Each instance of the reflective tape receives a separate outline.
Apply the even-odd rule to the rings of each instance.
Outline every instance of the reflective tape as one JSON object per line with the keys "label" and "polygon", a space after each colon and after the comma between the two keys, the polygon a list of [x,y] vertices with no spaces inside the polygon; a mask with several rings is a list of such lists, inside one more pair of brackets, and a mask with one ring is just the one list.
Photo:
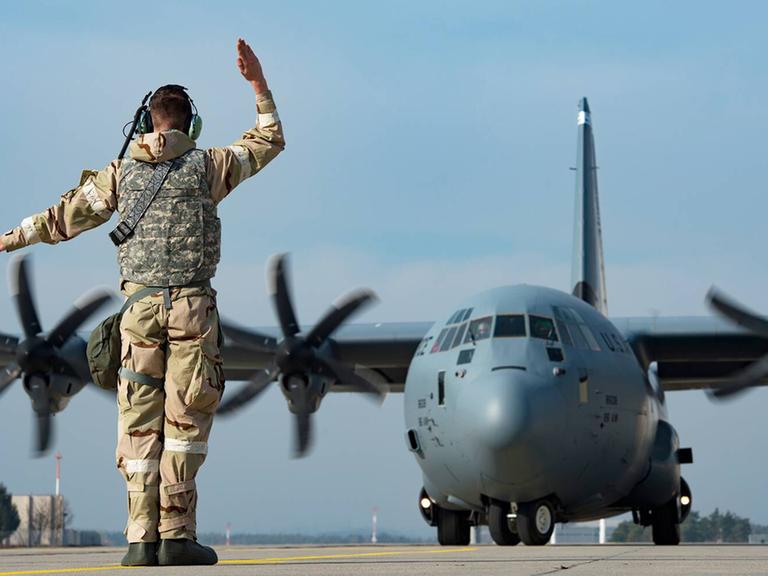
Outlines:
{"label": "reflective tape", "polygon": [[145,459],[147,460],[125,460],[125,468],[127,473],[141,473],[158,472],[160,460]]}
{"label": "reflective tape", "polygon": [[34,244],[40,242],[41,240],[37,231],[34,225],[34,217],[30,216],[22,220],[21,225],[27,244]]}
{"label": "reflective tape", "polygon": [[269,125],[277,124],[279,121],[279,116],[276,110],[268,113],[262,113],[258,114],[258,126],[262,128]]}
{"label": "reflective tape", "polygon": [[234,146],[234,145],[227,148],[232,151],[240,166],[240,177],[239,181],[241,182],[251,175],[250,155],[247,149],[243,146]]}
{"label": "reflective tape", "polygon": [[169,438],[165,438],[164,445],[164,450],[172,452],[178,452],[194,454],[207,454],[208,447],[207,442],[197,441],[195,442],[184,440]]}
{"label": "reflective tape", "polygon": [[90,206],[96,214],[102,215],[107,209],[106,203],[99,197],[98,192],[93,180],[89,180],[83,185],[82,190]]}
{"label": "reflective tape", "polygon": [[588,126],[591,122],[590,121],[590,115],[584,111],[580,111],[578,114],[577,121],[577,125],[582,125],[587,124]]}

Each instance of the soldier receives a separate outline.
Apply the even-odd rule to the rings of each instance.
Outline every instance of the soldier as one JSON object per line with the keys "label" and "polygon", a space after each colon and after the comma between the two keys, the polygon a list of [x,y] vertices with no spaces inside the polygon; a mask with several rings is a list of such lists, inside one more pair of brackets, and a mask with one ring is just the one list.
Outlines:
{"label": "soldier", "polygon": [[116,209],[124,221],[129,210],[149,187],[156,167],[167,161],[173,161],[158,191],[128,239],[120,245],[118,259],[123,293],[127,296],[143,293],[124,313],[120,327],[122,341],[118,404],[119,408],[117,466],[127,483],[129,518],[125,532],[130,547],[121,564],[128,566],[154,565],[215,564],[218,559],[214,550],[196,543],[196,473],[205,460],[213,416],[224,389],[215,289],[210,286],[220,254],[220,226],[216,206],[238,185],[264,167],[285,148],[282,128],[259,61],[245,40],[237,40],[237,67],[256,92],[257,124],[229,147],[197,150],[194,141],[202,125],[183,86],[170,85],[157,89],[150,100],[151,127],[131,144],[128,159],[114,161],[102,171],[84,171],[79,186],[63,195],[59,204],[23,220],[20,226],[0,237],[0,251],[11,251],[40,242],[55,244],[107,222]]}

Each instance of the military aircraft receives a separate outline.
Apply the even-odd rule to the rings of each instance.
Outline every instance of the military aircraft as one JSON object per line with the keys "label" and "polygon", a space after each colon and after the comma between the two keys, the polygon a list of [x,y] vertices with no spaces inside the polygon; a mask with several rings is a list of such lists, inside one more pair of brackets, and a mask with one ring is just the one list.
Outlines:
{"label": "military aircraft", "polygon": [[[257,397],[272,383],[278,383],[296,420],[296,454],[306,455],[312,441],[312,417],[329,391],[361,392],[377,398],[387,392],[404,392],[406,443],[423,472],[423,486],[417,503],[425,520],[436,529],[441,545],[469,544],[471,526],[487,524],[497,545],[547,544],[556,523],[596,519],[631,511],[635,522],[650,527],[656,544],[679,544],[679,526],[691,509],[692,492],[680,473],[680,465],[692,462],[692,449],[682,448],[665,406],[666,390],[706,389],[719,399],[765,383],[768,372],[768,322],[715,291],[709,294],[710,304],[726,318],[608,318],[592,120],[586,97],[579,104],[573,275],[571,293],[529,285],[495,288],[469,298],[450,311],[445,322],[428,323],[348,324],[348,319],[375,299],[372,291],[355,291],[339,299],[316,325],[301,329],[293,303],[285,255],[274,258],[268,267],[269,288],[280,327],[255,331],[226,323],[224,354],[227,379],[249,382],[225,398],[218,412],[228,415]],[[41,422],[37,448],[44,450],[48,444],[50,414],[60,410],[88,379],[82,358],[84,342],[74,331],[107,300],[101,292],[87,295],[49,335],[41,335],[23,259],[14,262],[10,281],[25,338],[7,337],[0,339],[0,392],[20,377]]]}

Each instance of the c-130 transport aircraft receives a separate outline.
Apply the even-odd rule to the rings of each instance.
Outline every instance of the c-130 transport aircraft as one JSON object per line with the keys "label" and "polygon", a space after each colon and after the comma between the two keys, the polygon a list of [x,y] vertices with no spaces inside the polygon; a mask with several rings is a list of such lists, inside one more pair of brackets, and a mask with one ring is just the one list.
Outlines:
{"label": "c-130 transport aircraft", "polygon": [[[280,328],[256,332],[226,324],[224,354],[227,380],[250,380],[241,390],[226,395],[218,412],[227,415],[260,395],[273,381],[278,383],[296,420],[296,453],[302,456],[311,444],[311,417],[329,391],[365,392],[379,397],[384,391],[404,392],[406,443],[424,473],[418,508],[444,545],[468,545],[471,525],[488,525],[494,541],[500,545],[548,543],[556,522],[592,520],[631,511],[635,522],[651,527],[655,544],[679,544],[679,526],[691,509],[691,491],[680,473],[680,464],[692,463],[692,449],[682,448],[665,408],[665,390],[708,389],[712,396],[724,397],[764,383],[768,372],[768,322],[713,291],[709,296],[711,306],[726,318],[608,318],[593,136],[589,105],[585,97],[579,103],[574,248],[572,293],[526,285],[496,288],[471,297],[455,308],[444,322],[344,325],[351,316],[374,299],[370,291],[355,291],[339,299],[316,325],[301,331],[291,298],[284,255],[271,260],[267,277]],[[49,445],[51,414],[60,411],[90,379],[85,358],[85,342],[76,330],[109,299],[102,291],[86,295],[48,335],[41,332],[24,259],[13,260],[9,280],[25,337],[0,336],[0,393],[19,378],[32,401],[38,424],[37,450],[43,453]]]}

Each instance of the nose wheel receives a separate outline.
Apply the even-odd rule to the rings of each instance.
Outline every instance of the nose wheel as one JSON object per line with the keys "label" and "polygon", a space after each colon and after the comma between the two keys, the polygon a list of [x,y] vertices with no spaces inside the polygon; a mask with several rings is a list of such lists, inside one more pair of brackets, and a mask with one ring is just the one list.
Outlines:
{"label": "nose wheel", "polygon": [[488,524],[490,533],[493,540],[497,545],[504,546],[510,546],[517,545],[520,541],[520,537],[517,531],[516,520],[510,517],[511,513],[511,507],[509,503],[498,501],[493,501],[490,505],[488,511]]}
{"label": "nose wheel", "polygon": [[546,499],[533,502],[518,504],[517,521],[517,528],[520,539],[527,545],[543,545],[548,543],[552,535],[555,525],[555,515],[553,507]]}

